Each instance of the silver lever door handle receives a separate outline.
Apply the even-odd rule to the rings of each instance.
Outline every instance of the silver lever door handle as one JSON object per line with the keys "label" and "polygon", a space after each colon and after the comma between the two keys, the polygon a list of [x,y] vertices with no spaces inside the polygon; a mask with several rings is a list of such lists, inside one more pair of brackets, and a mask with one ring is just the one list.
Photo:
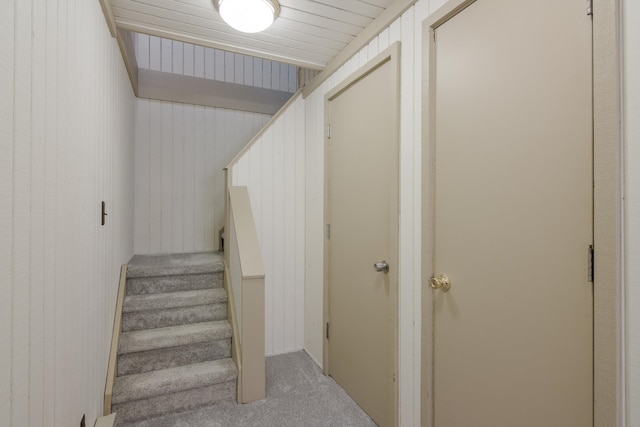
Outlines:
{"label": "silver lever door handle", "polygon": [[374,263],[374,268],[376,272],[383,272],[387,273],[389,270],[389,263],[388,265],[387,261],[384,260],[382,261],[381,261]]}

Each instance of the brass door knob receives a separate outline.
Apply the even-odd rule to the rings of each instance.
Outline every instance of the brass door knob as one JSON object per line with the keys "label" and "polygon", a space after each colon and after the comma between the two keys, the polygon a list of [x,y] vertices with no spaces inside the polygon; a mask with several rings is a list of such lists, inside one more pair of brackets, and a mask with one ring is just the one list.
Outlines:
{"label": "brass door knob", "polygon": [[439,289],[443,291],[443,292],[447,292],[450,289],[451,285],[450,281],[447,275],[442,274],[436,277],[432,276],[430,280],[430,284],[433,289]]}

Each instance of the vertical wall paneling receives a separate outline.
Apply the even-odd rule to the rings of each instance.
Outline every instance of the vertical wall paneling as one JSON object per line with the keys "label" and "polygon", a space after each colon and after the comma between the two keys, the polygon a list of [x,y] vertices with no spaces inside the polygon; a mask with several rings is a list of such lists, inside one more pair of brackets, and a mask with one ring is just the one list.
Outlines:
{"label": "vertical wall paneling", "polygon": [[244,84],[244,62],[243,55],[233,54],[234,58],[234,72],[233,70],[234,78],[234,83],[240,84]]}
{"label": "vertical wall paneling", "polygon": [[627,425],[633,427],[640,425],[640,408],[637,404],[640,400],[640,124],[637,119],[640,114],[640,56],[640,35],[637,30],[637,23],[640,18],[640,4],[631,0],[623,0],[623,7],[623,121],[625,164],[625,226],[626,306],[626,368],[627,372],[626,385],[626,419]]}
{"label": "vertical wall paneling", "polygon": [[[149,104],[149,112],[150,116],[149,125],[149,150],[148,154],[149,158],[149,182],[153,183],[162,182],[162,129],[161,125],[162,115],[162,105],[158,102],[153,102]],[[149,223],[149,245],[152,247],[161,247],[163,234],[153,231],[162,229],[162,215],[163,217],[162,202],[163,194],[161,186],[151,185],[148,192],[150,217],[148,217]]]}
{"label": "vertical wall paneling", "polygon": [[[205,108],[200,106],[195,106],[194,127],[195,131],[194,136],[194,193],[196,196],[194,202],[194,247],[205,247],[205,212],[204,208],[205,204],[205,197],[199,195],[208,195],[210,188],[206,185],[205,170],[205,146],[207,143],[205,129],[206,124],[205,119]],[[211,237],[215,241],[215,235]],[[212,217],[206,220],[212,220]]]}
{"label": "vertical wall paneling", "polygon": [[243,78],[242,84],[249,86],[254,86],[254,58],[247,56],[243,57],[244,61],[243,66],[244,71],[243,75],[244,79]]}
{"label": "vertical wall paneling", "polygon": [[[295,186],[294,190],[295,208],[295,232],[294,239],[296,246],[294,253],[295,255],[295,265],[294,294],[296,311],[295,316],[295,340],[296,346],[305,345],[305,326],[306,322],[305,311],[305,254],[304,245],[306,234],[306,221],[305,203],[299,199],[300,195],[305,198],[305,175],[306,171],[305,164],[305,146],[304,142],[306,137],[305,106],[302,102],[296,104],[295,111],[295,119],[296,129],[294,141],[295,151]],[[305,126],[300,126],[301,123],[305,123]]]}
{"label": "vertical wall paneling", "polygon": [[205,54],[204,67],[205,71],[204,78],[212,80],[215,80],[215,50],[210,48],[205,48]]}
{"label": "vertical wall paneling", "polygon": [[[46,132],[44,123],[46,119],[46,106],[43,101],[32,105],[32,141],[31,153],[32,185],[30,199],[31,213],[30,292],[30,345],[29,420],[32,425],[44,425],[44,415],[43,411],[45,398],[44,383],[45,337],[44,333],[45,325],[44,307],[45,303],[45,241],[45,221],[46,157],[45,144]],[[33,74],[31,83],[32,93],[41,94],[46,93],[46,43],[32,43]],[[32,33],[35,40],[46,40],[46,4],[44,0],[37,0],[33,2],[32,17]]]}
{"label": "vertical wall paneling", "polygon": [[195,46],[194,51],[194,77],[205,78],[205,51],[204,47],[200,46]]}
{"label": "vertical wall paneling", "polygon": [[[3,96],[0,100],[0,305],[0,425],[41,426],[77,425],[84,413],[91,424],[101,412],[111,328],[120,264],[128,261],[133,253],[133,181],[134,99],[129,79],[116,42],[109,33],[99,3],[76,0],[13,0],[4,2],[0,23],[0,84]],[[100,203],[106,200],[110,215],[107,226],[99,226]]]}
{"label": "vertical wall paneling", "polygon": [[300,96],[278,118],[231,169],[231,181],[232,185],[246,185],[248,188],[265,265],[266,341],[266,354],[270,355],[298,350],[304,348],[304,307],[305,289],[304,285],[305,189],[305,102]]}
{"label": "vertical wall paneling", "polygon": [[[49,302],[55,301],[57,290],[57,262],[56,253],[58,237],[57,227],[58,205],[57,195],[58,141],[57,137],[59,120],[57,112],[58,86],[58,45],[57,34],[58,30],[57,7],[56,2],[47,2],[46,7],[47,16],[46,29],[46,89],[44,102],[46,109],[45,134],[47,135],[45,157],[47,161],[45,165],[45,210],[50,213],[45,218],[45,276],[49,279],[45,291],[45,303],[43,312],[45,320],[44,331],[44,346],[45,354],[51,355],[55,353],[56,343],[55,336],[56,326],[55,322],[56,314],[56,305]],[[49,356],[44,359],[44,396],[55,396],[56,365],[54,357]],[[45,399],[43,413],[46,425],[51,426],[55,417],[55,399]]]}
{"label": "vertical wall paneling", "polygon": [[136,110],[135,117],[136,117],[135,136],[135,180],[134,188],[135,196],[134,208],[135,216],[135,225],[134,229],[135,249],[136,253],[147,253],[149,250],[150,215],[149,194],[148,189],[150,185],[149,172],[150,171],[149,156],[150,151],[148,134],[150,127],[149,119],[150,115],[148,102],[135,102]]}
{"label": "vertical wall paneling", "polygon": [[[203,221],[204,227],[202,239],[203,247],[206,241],[205,236],[212,236],[215,248],[219,239],[219,234],[216,228],[216,217],[215,208],[216,204],[220,204],[222,209],[224,209],[224,203],[215,203],[216,200],[224,200],[222,194],[220,198],[216,199],[216,175],[219,175],[219,180],[224,181],[224,176],[220,167],[216,167],[215,148],[214,143],[207,143],[207,141],[215,141],[214,120],[207,120],[206,110],[203,109],[204,117],[203,116],[204,126],[204,138],[202,162],[203,172],[203,191],[211,195],[203,200],[203,218],[207,219]],[[214,165],[213,170],[206,167],[210,163]]]}
{"label": "vertical wall paneling", "polygon": [[[172,250],[176,252],[183,252],[185,247],[184,240],[184,225],[185,219],[183,207],[185,202],[184,196],[184,192],[180,190],[184,182],[185,172],[184,150],[185,144],[185,107],[181,104],[174,104],[172,110],[173,134],[172,141],[173,145],[172,166],[172,188],[177,190],[171,192],[174,209],[172,227],[172,241],[173,245]],[[140,247],[141,253],[148,253],[150,250],[149,246],[143,243]],[[144,146],[144,141],[136,141],[136,147],[140,143]],[[138,167],[137,158],[136,160],[136,167]],[[145,252],[141,252],[144,248]],[[137,121],[137,124],[141,122]]]}
{"label": "vertical wall paneling", "polygon": [[272,89],[277,90],[272,85],[272,61],[264,59],[262,61],[262,88]]}
{"label": "vertical wall paneling", "polygon": [[174,246],[173,241],[173,221],[174,205],[172,197],[165,197],[165,192],[168,194],[173,194],[173,122],[171,104],[162,104],[160,113],[161,117],[159,124],[161,131],[160,146],[157,151],[161,151],[161,187],[162,191],[161,214],[161,246],[163,252],[171,251]]}
{"label": "vertical wall paneling", "polygon": [[266,115],[137,98],[135,125],[135,252],[141,254],[218,250],[219,231],[224,225],[224,174],[222,170],[231,159],[272,116]]}
{"label": "vertical wall paneling", "polygon": [[253,71],[253,85],[257,87],[264,87],[263,84],[263,71],[262,73],[263,65],[263,59],[261,58],[253,58],[253,64],[254,62]]}
{"label": "vertical wall paneling", "polygon": [[214,55],[214,67],[215,65],[214,79],[220,81],[225,81],[225,52],[218,50],[214,50],[215,54]]}
{"label": "vertical wall paneling", "polygon": [[323,245],[323,225],[324,172],[324,145],[317,143],[318,134],[323,135],[324,103],[323,94],[326,89],[326,82],[306,98],[305,107],[305,164],[306,168],[305,183],[306,208],[305,215],[305,348],[310,356],[320,365],[322,364],[323,302],[323,264],[324,260]]}
{"label": "vertical wall paneling", "polygon": [[12,329],[12,375],[11,379],[12,415],[11,424],[16,425],[29,418],[28,409],[29,385],[29,317],[31,309],[29,294],[30,280],[29,257],[31,249],[30,244],[30,200],[31,184],[30,180],[31,136],[31,56],[32,52],[31,33],[32,26],[31,15],[32,2],[15,2],[15,15],[16,19],[14,63],[15,71],[14,81],[13,184],[14,188],[13,199],[13,280],[12,303],[13,310]]}
{"label": "vertical wall paneling", "polygon": [[183,71],[184,75],[190,76],[194,76],[195,57],[194,59],[195,46],[184,42],[183,47]]}
{"label": "vertical wall paneling", "polygon": [[145,34],[136,34],[136,58],[139,68],[150,69],[150,62],[149,58],[150,52],[149,53],[150,45],[150,36]]}
{"label": "vertical wall paneling", "polygon": [[[172,43],[172,72],[178,74],[184,74],[184,45],[182,42],[174,41]],[[143,67],[139,65],[140,68],[149,68],[147,67]]]}
{"label": "vertical wall paneling", "polygon": [[172,54],[173,44],[172,40],[165,39],[161,39],[160,61],[161,67],[161,71],[166,72],[172,72],[173,68]]}
{"label": "vertical wall paneling", "polygon": [[231,83],[234,83],[235,79],[235,54],[231,52],[224,52],[224,81]]}
{"label": "vertical wall paneling", "polygon": [[161,39],[157,37],[153,36],[149,36],[149,69],[157,71],[161,71],[162,67],[162,46]]}
{"label": "vertical wall paneling", "polygon": [[[183,184],[184,198],[183,210],[184,220],[183,224],[184,242],[184,248],[186,252],[194,252],[194,224],[195,202],[195,168],[194,150],[195,144],[194,137],[195,133],[194,124],[195,120],[194,113],[195,106],[191,105],[184,105],[185,135],[183,165],[184,180]],[[162,188],[156,188],[156,191],[163,193]],[[157,246],[151,245],[152,248]]]}
{"label": "vertical wall paneling", "polygon": [[0,14],[0,91],[3,95],[0,99],[0,291],[0,425],[10,425],[12,415],[11,398],[12,376],[12,320],[13,276],[12,271],[13,253],[13,152],[14,148],[13,133],[14,113],[13,109],[14,99],[14,41],[15,19],[14,14],[15,0],[10,0],[4,7],[4,13]]}

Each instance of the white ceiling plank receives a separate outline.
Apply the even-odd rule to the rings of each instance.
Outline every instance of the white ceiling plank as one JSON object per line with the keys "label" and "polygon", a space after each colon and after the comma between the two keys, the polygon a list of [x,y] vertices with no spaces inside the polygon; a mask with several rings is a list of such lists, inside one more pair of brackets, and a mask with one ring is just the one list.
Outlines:
{"label": "white ceiling plank", "polygon": [[286,27],[278,27],[274,26],[269,29],[271,35],[286,39],[294,39],[314,47],[321,46],[328,48],[336,52],[338,52],[344,48],[348,43],[332,40],[315,35],[307,34],[292,30]]}
{"label": "white ceiling plank", "polygon": [[195,16],[189,16],[189,19],[181,20],[184,16],[171,11],[165,11],[162,17],[152,15],[150,7],[140,3],[133,3],[125,5],[132,8],[124,11],[118,7],[114,7],[117,21],[123,14],[134,20],[148,25],[153,24],[161,25],[167,28],[179,28],[194,35],[215,37],[225,41],[239,43],[243,42],[268,49],[267,44],[272,48],[289,48],[324,56],[332,57],[340,50],[330,48],[323,45],[316,45],[312,43],[306,43],[297,38],[283,37],[265,33],[260,40],[250,39],[243,34],[226,32],[226,24],[215,24],[209,25],[209,21]]}
{"label": "white ceiling plank", "polygon": [[342,32],[354,36],[358,34],[364,28],[362,27],[344,22],[337,21],[332,19],[302,11],[288,8],[281,8],[280,16],[285,17],[289,19],[296,20],[307,23],[309,25],[313,25],[330,30]]}
{"label": "white ceiling plank", "polygon": [[[306,1],[311,1],[326,7],[333,8],[337,10],[346,11],[373,19],[379,15],[384,9],[380,7],[357,1],[325,0],[303,0]],[[290,7],[290,8],[306,10],[301,3],[302,0],[278,0],[281,6]]]}
{"label": "white ceiling plank", "polygon": [[278,51],[264,47],[255,47],[244,44],[240,45],[205,36],[201,36],[186,32],[181,31],[175,28],[153,24],[149,25],[140,22],[121,19],[116,19],[117,27],[145,34],[149,34],[174,40],[213,48],[226,51],[231,51],[243,54],[292,64],[305,68],[309,68],[319,70],[323,69],[328,61],[327,57],[307,54],[308,55],[301,55],[296,51],[292,51],[288,49],[278,49]]}
{"label": "white ceiling plank", "polygon": [[373,5],[380,7],[382,7],[386,9],[389,5],[393,3],[393,0],[360,0],[360,1]]}
{"label": "white ceiling plank", "polygon": [[[353,39],[352,35],[340,32],[331,31],[327,31],[327,29],[311,25],[302,21],[289,19],[285,17],[279,16],[274,22],[272,26],[264,32],[271,33],[277,28],[285,29],[303,34],[307,34],[320,37],[327,40],[336,41],[347,44]],[[211,13],[211,3],[207,0],[175,0],[175,2],[188,7],[195,7],[205,9],[208,17]],[[340,3],[340,0],[330,0],[331,2]],[[216,16],[217,22],[222,22],[218,16]],[[384,10],[378,7],[377,10]],[[354,3],[360,3],[358,0]]]}
{"label": "white ceiling plank", "polygon": [[[208,14],[200,8],[191,7],[182,11],[178,11],[163,7],[161,13],[155,13],[155,5],[151,5],[146,1],[113,0],[114,8],[119,19],[121,16],[139,20],[148,24],[150,21],[139,15],[134,16],[136,12],[151,16],[155,16],[224,33],[237,37],[242,37],[244,41],[252,38],[246,34],[231,30],[226,23],[210,20],[210,13]],[[278,30],[262,33],[261,41],[298,48],[325,55],[333,56],[347,44],[337,44],[328,42],[319,44],[317,39],[309,40],[302,37],[292,37],[292,34],[278,34]],[[154,0],[158,5],[168,6],[173,2],[166,0]]]}
{"label": "white ceiling plank", "polygon": [[356,25],[359,27],[364,27],[374,19],[361,14],[355,13],[344,9],[340,9],[310,0],[292,0],[289,2],[281,1],[280,3],[282,10],[289,9],[296,10],[336,20],[340,22],[345,22]]}
{"label": "white ceiling plank", "polygon": [[299,21],[285,18],[280,16],[273,24],[269,31],[271,31],[276,28],[285,28],[300,34],[307,34],[320,37],[326,39],[336,41],[347,44],[354,38],[353,36],[345,33],[332,31],[328,31],[324,28],[306,24]]}
{"label": "white ceiling plank", "polygon": [[259,34],[247,34],[238,32],[224,23],[210,0],[100,0],[110,13],[119,28],[172,39],[178,41],[245,54],[317,70],[322,69],[345,49],[368,27],[398,0],[280,0],[281,14],[270,28]]}
{"label": "white ceiling plank", "polygon": [[362,48],[400,16],[408,9],[414,5],[417,0],[394,0],[394,2],[362,32],[343,50],[337,55],[332,60],[316,77],[303,88],[303,97],[307,97],[345,63]]}

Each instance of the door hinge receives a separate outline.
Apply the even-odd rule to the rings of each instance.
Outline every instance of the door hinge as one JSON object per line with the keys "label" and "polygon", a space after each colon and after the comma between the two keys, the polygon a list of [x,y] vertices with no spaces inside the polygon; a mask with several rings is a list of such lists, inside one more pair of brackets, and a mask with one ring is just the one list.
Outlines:
{"label": "door hinge", "polygon": [[327,322],[326,325],[326,339],[329,339],[329,322]]}
{"label": "door hinge", "polygon": [[327,133],[327,139],[331,139],[331,125],[329,124],[328,123],[326,131]]}
{"label": "door hinge", "polygon": [[589,245],[588,252],[588,281],[590,282],[594,282],[594,249],[593,245]]}
{"label": "door hinge", "polygon": [[593,14],[593,0],[587,0],[587,16],[592,16]]}
{"label": "door hinge", "polygon": [[327,239],[330,239],[331,235],[331,228],[330,224],[326,224],[326,228],[325,233]]}

